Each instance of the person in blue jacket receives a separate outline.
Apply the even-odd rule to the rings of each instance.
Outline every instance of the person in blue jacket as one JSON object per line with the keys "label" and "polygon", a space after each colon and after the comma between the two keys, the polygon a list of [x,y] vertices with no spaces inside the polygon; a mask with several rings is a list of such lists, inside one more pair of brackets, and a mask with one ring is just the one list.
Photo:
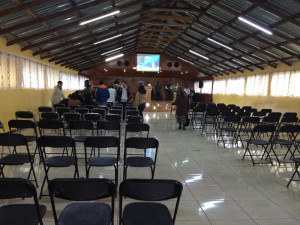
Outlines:
{"label": "person in blue jacket", "polygon": [[95,97],[97,101],[99,104],[100,105],[107,105],[107,99],[109,99],[110,95],[110,94],[106,86],[103,81],[100,81],[99,83],[99,87],[97,87]]}

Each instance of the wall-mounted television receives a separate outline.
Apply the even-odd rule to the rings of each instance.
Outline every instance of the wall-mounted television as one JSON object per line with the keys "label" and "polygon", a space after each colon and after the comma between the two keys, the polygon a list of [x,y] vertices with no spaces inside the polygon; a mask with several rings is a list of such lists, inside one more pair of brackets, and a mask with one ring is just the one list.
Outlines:
{"label": "wall-mounted television", "polygon": [[154,72],[159,72],[160,70],[160,55],[154,54],[143,54],[137,53],[137,65],[136,69],[137,71]]}

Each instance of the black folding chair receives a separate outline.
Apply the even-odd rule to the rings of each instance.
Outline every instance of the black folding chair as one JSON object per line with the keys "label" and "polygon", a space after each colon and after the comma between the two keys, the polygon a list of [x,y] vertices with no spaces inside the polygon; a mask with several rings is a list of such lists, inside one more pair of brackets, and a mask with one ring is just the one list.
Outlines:
{"label": "black folding chair", "polygon": [[200,128],[201,130],[202,126],[204,117],[206,109],[206,104],[204,103],[200,103],[194,108],[191,118],[191,125],[193,128],[194,129]]}
{"label": "black folding chair", "polygon": [[73,111],[80,114],[81,116],[82,119],[84,117],[82,116],[86,113],[89,113],[89,109],[87,108],[77,108]]}
{"label": "black folding chair", "polygon": [[48,132],[46,133],[47,130],[53,131],[51,130],[57,131],[57,135],[60,135],[62,133],[63,136],[65,136],[64,122],[57,120],[50,120],[44,119],[46,120],[42,120],[38,121],[38,125],[40,136],[47,136],[51,134]]}
{"label": "black folding chair", "polygon": [[130,123],[126,125],[125,132],[125,139],[127,139],[127,134],[130,133],[136,133],[147,132],[147,137],[146,135],[147,139],[149,137],[150,127],[148,124],[138,123]]}
{"label": "black folding chair", "polygon": [[81,115],[79,113],[75,113],[69,112],[70,113],[65,113],[63,114],[63,118],[64,122],[68,123],[67,124],[71,121],[77,121],[81,120]]}
{"label": "black folding chair", "polygon": [[[128,179],[127,178],[127,171],[128,167],[149,167],[151,171],[151,178],[154,179],[155,168],[156,164],[158,150],[159,142],[156,138],[134,137],[130,137],[125,140],[124,155],[123,179],[124,180]],[[148,156],[147,151],[150,149],[155,149],[155,152],[153,158]],[[135,152],[136,150],[143,150],[143,154],[139,154],[137,153],[132,151],[134,148]],[[130,148],[131,149],[131,154],[127,152]],[[135,155],[136,156],[131,156],[131,155]]]}
{"label": "black folding chair", "polygon": [[[241,117],[239,116],[233,115],[229,115],[224,118],[219,130],[219,135],[217,143],[222,142],[224,146],[224,148],[226,147],[225,142],[226,141],[231,141],[232,146],[236,140],[237,133],[240,121],[241,121]],[[225,139],[226,135],[229,138]]]}
{"label": "black folding chair", "polygon": [[134,109],[136,110],[126,110],[125,115],[125,117],[130,116],[139,116],[140,115],[138,110]]}
{"label": "black folding chair", "polygon": [[[118,185],[118,163],[120,156],[120,142],[119,138],[111,136],[98,136],[96,137],[87,137],[85,141],[84,140],[85,152],[85,162],[86,174],[86,178],[89,178],[89,174],[91,166],[92,167],[104,167],[113,166],[115,170],[115,182],[116,188]],[[117,148],[117,152],[113,154],[108,152],[107,148]],[[105,153],[101,153],[101,148],[106,148],[106,152]],[[88,149],[92,150],[91,151],[90,157],[88,157]],[[110,156],[100,156],[103,155],[116,155],[116,157]],[[98,153],[96,156],[95,151],[96,147],[98,151]]]}
{"label": "black folding chair", "polygon": [[104,109],[106,110],[106,115],[108,113],[109,109],[109,107],[107,106],[102,105],[98,105],[97,108]]}
{"label": "black folding chair", "polygon": [[[291,149],[295,144],[296,139],[298,134],[300,131],[300,125],[285,125],[278,128],[274,135],[269,152],[270,156],[272,152],[280,166],[281,163],[290,163],[293,161],[289,160],[295,157]],[[283,151],[282,147],[285,145],[286,149],[285,153],[279,153]],[[290,155],[289,159],[287,162],[286,159],[289,153]],[[276,148],[277,145],[280,145],[281,147],[280,149]],[[280,156],[283,156],[282,160],[279,159]]]}
{"label": "black folding chair", "polygon": [[96,113],[100,114],[101,118],[101,120],[104,120],[106,114],[106,110],[102,108],[94,108],[93,110],[92,108],[92,113]]}
{"label": "black folding chair", "polygon": [[72,110],[68,107],[58,107],[57,106],[56,111],[59,115],[59,117],[61,117],[65,114],[63,113],[70,113],[71,111]]}
{"label": "black folding chair", "polygon": [[[38,186],[33,164],[34,160],[34,155],[31,155],[26,138],[26,137],[21,134],[0,134],[0,146],[7,147],[13,147],[13,153],[3,156],[0,160],[0,176],[1,174],[4,179],[4,167],[8,165],[11,166],[23,165],[27,163],[31,164],[30,165],[30,169],[27,178],[28,181],[32,172],[37,188]],[[17,151],[17,147],[22,147],[20,146],[25,146],[26,153],[18,153]]]}
{"label": "black folding chair", "polygon": [[108,114],[105,116],[105,120],[108,121],[121,123],[122,115],[112,114]]}
{"label": "black folding chair", "polygon": [[119,115],[121,115],[122,117],[122,112],[123,114],[122,110],[118,109],[110,109],[108,112],[108,114]]}
{"label": "black folding chair", "polygon": [[35,121],[35,117],[33,113],[34,112],[28,111],[16,111],[15,113],[16,119],[29,119]]}
{"label": "black folding chair", "polygon": [[[24,129],[26,129],[26,131],[28,131],[32,132],[32,135],[27,135],[23,134],[25,137],[27,141],[27,143],[36,143],[37,138],[38,136],[36,127],[36,123],[30,120],[10,120],[8,123],[9,128],[11,134],[14,128],[21,134]],[[34,154],[34,158],[38,150],[37,145],[35,147]]]}
{"label": "black folding chair", "polygon": [[[208,134],[217,135],[218,119],[218,112],[213,110],[211,111],[206,111],[204,118],[202,127],[202,131],[201,133],[202,135],[204,131],[206,135]],[[208,128],[211,127],[210,131],[209,132]]]}
{"label": "black folding chair", "polygon": [[106,134],[106,132],[117,132],[118,134],[119,139],[121,140],[121,126],[119,122],[109,121],[99,121],[97,124],[97,135],[98,137],[100,132],[100,136],[105,136]]}
{"label": "black folding chair", "polygon": [[[42,187],[41,186],[40,199],[43,195],[43,190],[46,180],[48,184],[49,183],[49,179],[48,174],[49,170],[51,167],[58,168],[63,168],[67,167],[74,166],[75,168],[74,178],[79,176],[79,174],[77,162],[77,157],[76,153],[75,142],[71,137],[65,136],[41,136],[37,141],[41,154],[45,172],[45,178],[44,176]],[[63,149],[62,154],[66,149],[67,155],[68,153],[67,149],[68,147],[72,149],[71,154],[73,155],[69,156],[63,156],[65,155],[57,156],[53,156],[49,158],[46,158],[48,154],[52,154],[46,152],[46,147]]]}
{"label": "black folding chair", "polygon": [[[120,184],[119,197],[119,225],[128,225],[126,224],[135,225],[149,224],[154,225],[174,225],[175,223],[177,213],[181,195],[183,187],[181,183],[175,180],[158,180],[136,179],[129,179],[124,181]],[[177,199],[174,201],[175,205],[173,216],[168,208],[165,204],[160,203],[160,201],[169,200],[172,199]],[[133,199],[138,201],[128,203],[123,207],[123,198]]]}
{"label": "black folding chair", "polygon": [[80,108],[80,106],[78,105],[70,105],[72,106],[68,106],[71,110],[73,113],[76,108]]}
{"label": "black folding chair", "polygon": [[40,106],[39,108],[38,106],[39,118],[40,120],[41,118],[41,113],[48,112],[53,112],[53,111],[52,107],[44,106]]}
{"label": "black folding chair", "polygon": [[41,115],[41,119],[44,120],[59,120],[59,114],[55,112],[42,112]]}
{"label": "black folding chair", "polygon": [[39,205],[37,197],[36,189],[33,184],[29,181],[25,179],[19,178],[0,178],[0,199],[29,198],[33,198],[34,203],[20,204],[10,204],[4,205],[0,207],[0,224],[5,225],[36,225],[38,224],[43,225],[42,217],[45,215],[46,210],[46,206],[42,205]]}
{"label": "black folding chair", "polygon": [[[59,178],[50,181],[48,186],[55,225],[109,225],[109,224],[113,225],[114,215],[114,196],[115,188],[114,183],[106,179],[67,179]],[[73,201],[73,203],[67,205],[62,211],[59,217],[57,216],[57,212],[55,204],[55,198],[71,201]],[[95,202],[93,201],[109,197],[111,198],[111,207],[108,203]]]}
{"label": "black folding chair", "polygon": [[[93,122],[85,120],[80,120],[82,121],[69,121],[69,128],[70,136],[73,137],[73,138],[75,142],[79,142],[83,143],[88,136],[94,136]],[[83,135],[77,135],[75,136],[73,132],[78,131],[82,132],[80,131],[84,130],[85,132],[85,134]],[[90,133],[90,135],[87,135],[87,131],[91,132]]]}
{"label": "black folding chair", "polygon": [[240,123],[239,126],[238,130],[236,134],[236,142],[237,146],[239,141],[240,141],[243,148],[244,147],[244,143],[242,142],[245,142],[250,139],[250,137],[254,127],[260,124],[260,118],[258,117],[244,117]]}
{"label": "black folding chair", "polygon": [[[253,165],[258,164],[263,164],[270,163],[273,165],[271,158],[269,154],[268,147],[270,146],[273,135],[276,129],[276,125],[258,125],[253,128],[250,139],[245,141],[248,143],[242,159],[243,161],[246,156],[250,156]],[[261,149],[250,150],[250,146],[253,145],[257,147],[261,147]],[[259,157],[261,161],[254,161],[254,157]],[[263,161],[263,160],[266,153],[266,161]],[[256,151],[253,155],[252,151]]]}
{"label": "black folding chair", "polygon": [[288,124],[292,125],[296,125],[299,119],[297,118],[299,117],[294,116],[296,117],[292,116],[287,116],[289,117],[283,117],[280,122],[280,125],[288,125]]}
{"label": "black folding chair", "polygon": [[127,124],[130,123],[143,123],[143,117],[141,116],[132,115],[128,115],[126,118],[126,122]]}
{"label": "black folding chair", "polygon": [[126,111],[136,111],[136,108],[132,106],[126,106]]}
{"label": "black folding chair", "polygon": [[57,103],[59,104],[54,104],[53,107],[56,112],[56,109],[59,107],[66,107],[66,105],[65,104],[61,104]]}
{"label": "black folding chair", "polygon": [[95,105],[83,105],[83,109],[84,108],[90,109],[89,110],[90,113],[92,109],[95,108]]}
{"label": "black folding chair", "polygon": [[93,122],[97,122],[101,120],[101,115],[97,113],[87,113],[85,114],[84,115],[84,120],[87,120]]}

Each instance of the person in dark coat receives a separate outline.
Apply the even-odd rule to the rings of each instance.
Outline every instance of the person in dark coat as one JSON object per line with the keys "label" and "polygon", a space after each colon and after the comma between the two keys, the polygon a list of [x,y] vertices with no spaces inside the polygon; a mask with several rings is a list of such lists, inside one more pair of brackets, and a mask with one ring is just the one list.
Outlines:
{"label": "person in dark coat", "polygon": [[161,86],[159,82],[157,81],[156,85],[155,86],[155,100],[158,101],[160,100]]}
{"label": "person in dark coat", "polygon": [[100,81],[99,83],[99,87],[97,87],[95,96],[97,101],[99,104],[100,105],[106,105],[107,103],[107,99],[109,99],[110,95],[108,90],[106,86],[105,86],[103,81]]}
{"label": "person in dark coat", "polygon": [[180,91],[179,94],[178,94],[175,102],[176,106],[176,113],[177,121],[179,124],[178,130],[179,129],[183,128],[181,129],[185,130],[186,119],[188,115],[189,107],[189,102],[187,97],[184,91]]}

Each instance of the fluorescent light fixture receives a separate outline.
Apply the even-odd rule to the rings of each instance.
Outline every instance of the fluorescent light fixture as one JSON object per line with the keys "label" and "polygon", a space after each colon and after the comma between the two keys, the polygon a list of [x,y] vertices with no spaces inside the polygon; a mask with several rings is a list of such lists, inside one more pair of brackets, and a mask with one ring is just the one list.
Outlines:
{"label": "fluorescent light fixture", "polygon": [[196,52],[192,50],[189,50],[189,52],[203,58],[207,60],[209,60],[209,58]]}
{"label": "fluorescent light fixture", "polygon": [[254,23],[243,17],[240,16],[237,18],[247,24],[252,26],[270,35],[272,35],[272,32],[271,31],[266,29],[261,26]]}
{"label": "fluorescent light fixture", "polygon": [[206,39],[217,44],[230,50],[234,50],[233,49],[225,45],[210,38],[208,38]]}
{"label": "fluorescent light fixture", "polygon": [[180,57],[176,57],[179,59],[183,61],[187,62],[191,64],[195,64],[191,62]]}
{"label": "fluorescent light fixture", "polygon": [[124,56],[124,54],[120,54],[113,56],[105,59],[106,62],[111,61],[113,60]]}
{"label": "fluorescent light fixture", "polygon": [[118,38],[119,37],[123,35],[121,34],[115,36],[99,41],[92,44],[94,45],[108,41],[112,39]]}
{"label": "fluorescent light fixture", "polygon": [[81,22],[80,21],[80,25],[84,25],[98,20],[114,15],[120,13],[120,10],[115,10],[117,11],[114,11],[110,13],[97,17],[96,18]]}
{"label": "fluorescent light fixture", "polygon": [[105,55],[115,51],[117,51],[123,48],[124,47],[119,47],[121,48],[117,48],[107,52],[101,54],[101,55]]}

